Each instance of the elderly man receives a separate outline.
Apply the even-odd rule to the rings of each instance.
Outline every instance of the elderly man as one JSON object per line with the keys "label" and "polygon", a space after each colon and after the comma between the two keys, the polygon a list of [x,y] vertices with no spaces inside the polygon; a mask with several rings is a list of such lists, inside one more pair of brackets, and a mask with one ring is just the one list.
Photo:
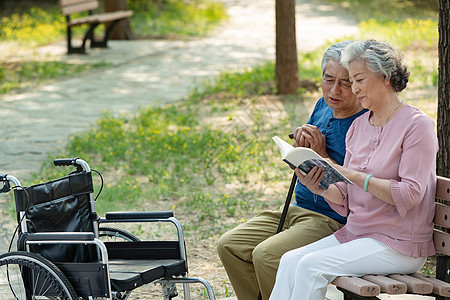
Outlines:
{"label": "elderly man", "polygon": [[[347,220],[335,212],[320,195],[313,194],[298,181],[295,191],[295,203],[289,207],[282,232],[276,234],[283,207],[274,211],[263,211],[247,222],[225,233],[219,240],[217,248],[219,256],[231,281],[238,300],[256,300],[260,291],[263,299],[268,299],[274,286],[276,273],[281,257],[285,252],[311,243],[331,234],[343,226]],[[294,130],[294,146],[310,147],[323,157],[329,158],[342,165],[344,160],[345,152],[345,138],[348,128],[355,119],[365,112],[352,92],[347,69],[341,65],[340,60],[341,52],[351,41],[337,43],[328,48],[324,54],[321,65],[322,71],[322,83],[323,97],[318,100],[308,122]]]}

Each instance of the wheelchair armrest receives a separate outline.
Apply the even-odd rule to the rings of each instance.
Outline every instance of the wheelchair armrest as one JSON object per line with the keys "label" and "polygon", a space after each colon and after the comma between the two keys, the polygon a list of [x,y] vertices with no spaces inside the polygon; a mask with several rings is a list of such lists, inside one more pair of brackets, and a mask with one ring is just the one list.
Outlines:
{"label": "wheelchair armrest", "polygon": [[141,212],[110,212],[106,213],[104,218],[99,218],[98,221],[99,224],[106,223],[127,223],[158,222],[170,222],[176,227],[178,239],[178,242],[180,246],[180,255],[182,259],[186,259],[186,252],[184,236],[182,226],[180,222],[174,216],[173,212],[169,211],[147,211]]}
{"label": "wheelchair armrest", "polygon": [[25,233],[27,241],[33,241],[31,242],[42,241],[71,241],[75,240],[84,241],[93,241],[95,237],[94,233],[90,232],[51,232],[49,233]]}
{"label": "wheelchair armrest", "polygon": [[105,218],[107,221],[118,220],[129,219],[127,220],[142,219],[166,219],[170,218],[174,216],[173,212],[169,211],[145,211],[141,212],[110,212],[106,213]]}

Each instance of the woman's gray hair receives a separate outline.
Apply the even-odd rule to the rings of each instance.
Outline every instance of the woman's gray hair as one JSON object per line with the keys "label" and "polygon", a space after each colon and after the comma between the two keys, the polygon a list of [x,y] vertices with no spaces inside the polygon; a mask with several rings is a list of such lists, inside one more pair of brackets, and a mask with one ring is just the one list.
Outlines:
{"label": "woman's gray hair", "polygon": [[364,41],[355,41],[347,46],[342,53],[341,58],[341,62],[347,69],[351,61],[358,60],[363,60],[369,70],[377,74],[384,75],[386,80],[390,81],[391,85],[396,92],[399,92],[406,88],[409,78],[410,73],[402,62],[402,57],[401,53],[397,51],[389,44],[385,42],[373,40],[368,40]]}
{"label": "woman's gray hair", "polygon": [[321,65],[322,73],[323,76],[328,62],[330,59],[340,63],[341,59],[341,54],[342,52],[346,47],[347,46],[353,42],[351,41],[342,41],[334,44],[329,47],[325,52],[322,59]]}

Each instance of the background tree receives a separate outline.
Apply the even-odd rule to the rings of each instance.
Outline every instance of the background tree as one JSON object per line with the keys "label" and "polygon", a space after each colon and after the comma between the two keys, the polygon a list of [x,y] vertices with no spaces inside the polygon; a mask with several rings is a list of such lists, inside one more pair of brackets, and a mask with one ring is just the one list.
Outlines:
{"label": "background tree", "polygon": [[298,66],[296,40],[295,17],[295,0],[276,0],[275,4],[276,24],[276,57],[275,74],[278,94],[292,94],[296,93],[298,86]]}
{"label": "background tree", "polygon": [[439,61],[438,102],[437,115],[437,132],[439,144],[439,149],[437,157],[437,174],[443,176],[450,177],[450,99],[450,60],[449,45],[450,41],[449,37],[450,31],[450,4],[448,0],[439,0],[439,21],[438,25],[439,31],[439,41],[438,45]]}
{"label": "background tree", "polygon": [[[134,39],[134,35],[131,27],[129,17],[119,22],[114,28],[111,33],[109,37],[110,39],[123,40],[127,40]],[[105,12],[111,12],[121,10],[128,10],[128,5],[127,0],[104,0],[104,6]]]}

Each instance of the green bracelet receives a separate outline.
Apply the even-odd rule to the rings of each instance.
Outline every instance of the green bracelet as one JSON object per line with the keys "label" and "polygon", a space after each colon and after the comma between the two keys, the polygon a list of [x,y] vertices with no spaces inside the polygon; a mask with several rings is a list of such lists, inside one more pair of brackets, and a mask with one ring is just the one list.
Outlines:
{"label": "green bracelet", "polygon": [[363,188],[365,192],[369,192],[368,191],[367,189],[370,178],[374,175],[370,174],[368,174],[365,179]]}

